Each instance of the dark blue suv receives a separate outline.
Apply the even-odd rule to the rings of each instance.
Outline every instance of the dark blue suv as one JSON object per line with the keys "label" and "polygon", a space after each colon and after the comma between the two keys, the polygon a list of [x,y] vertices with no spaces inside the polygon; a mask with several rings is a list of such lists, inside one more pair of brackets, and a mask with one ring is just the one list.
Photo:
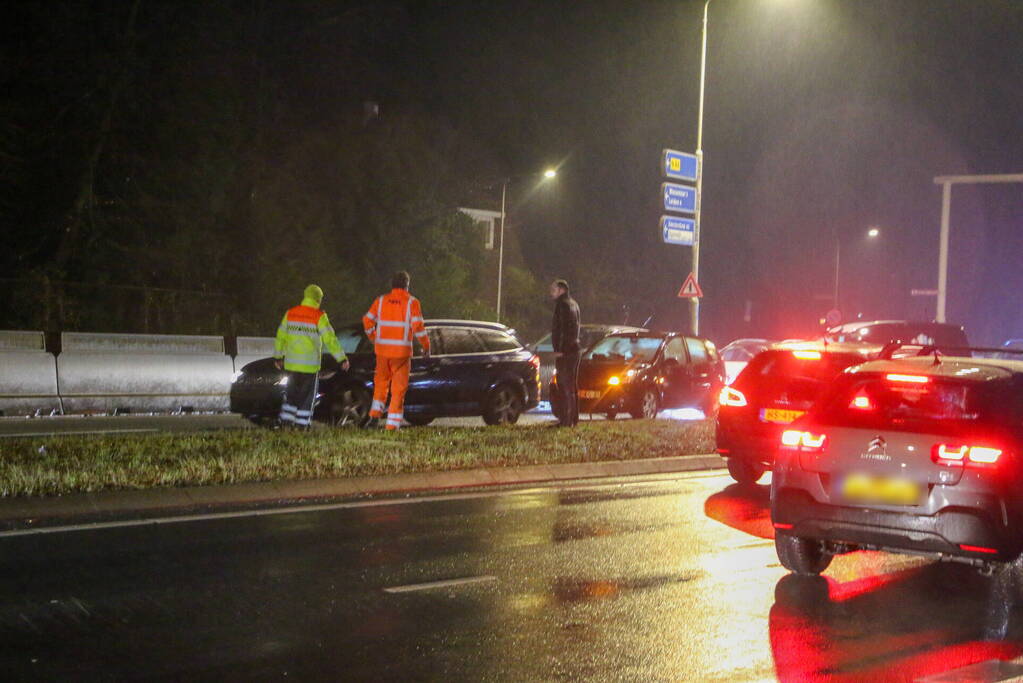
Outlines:
{"label": "dark blue suv", "polygon": [[[425,324],[430,338],[432,354],[429,360],[418,355],[413,358],[409,387],[404,406],[405,421],[413,425],[425,425],[438,417],[479,415],[489,425],[516,423],[521,413],[537,406],[539,399],[539,359],[516,338],[514,331],[498,323],[456,320],[426,320]],[[342,371],[332,357],[324,355],[314,416],[317,421],[338,426],[359,426],[367,420],[372,397],[375,360],[372,344],[357,325],[340,329],[338,333],[350,361],[350,370]],[[230,395],[231,412],[239,413],[258,424],[270,424],[276,419],[283,396],[285,374],[274,366],[273,359],[266,358],[245,365],[232,384]]]}

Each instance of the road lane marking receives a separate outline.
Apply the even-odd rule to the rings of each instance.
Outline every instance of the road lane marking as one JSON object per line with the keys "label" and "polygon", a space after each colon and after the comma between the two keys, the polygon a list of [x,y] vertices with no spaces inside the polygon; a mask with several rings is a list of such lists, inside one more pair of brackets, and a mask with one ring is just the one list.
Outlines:
{"label": "road lane marking", "polygon": [[470,577],[413,584],[384,588],[382,592],[394,594],[411,592],[466,585],[487,582],[496,581],[498,577],[491,575]]}
{"label": "road lane marking", "polygon": [[400,498],[385,498],[362,501],[352,501],[313,505],[303,505],[190,515],[182,515],[55,526],[0,531],[0,539],[24,536],[66,533],[146,526],[260,517],[388,506],[473,500],[512,496],[534,495],[548,490],[591,490],[653,486],[672,481],[708,478],[707,471],[662,473],[679,476],[601,484],[581,482],[542,486],[533,485],[528,488],[473,493],[449,494]]}
{"label": "road lane marking", "polygon": [[113,434],[134,433],[154,433],[160,431],[157,429],[147,429],[139,428],[137,429],[90,430],[23,433],[8,433],[0,434],[0,438],[23,438],[36,437],[88,435]]}

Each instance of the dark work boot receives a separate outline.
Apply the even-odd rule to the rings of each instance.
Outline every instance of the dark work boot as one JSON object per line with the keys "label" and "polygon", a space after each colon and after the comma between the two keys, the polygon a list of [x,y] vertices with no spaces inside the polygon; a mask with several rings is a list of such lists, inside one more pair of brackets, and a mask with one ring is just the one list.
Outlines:
{"label": "dark work boot", "polygon": [[375,429],[379,428],[380,424],[380,419],[374,417],[366,421],[362,426],[363,429]]}

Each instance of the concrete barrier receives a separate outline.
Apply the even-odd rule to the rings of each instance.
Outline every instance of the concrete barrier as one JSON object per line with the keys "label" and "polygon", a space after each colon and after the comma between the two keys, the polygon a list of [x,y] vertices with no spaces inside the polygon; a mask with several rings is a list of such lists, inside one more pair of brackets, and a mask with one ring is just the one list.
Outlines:
{"label": "concrete barrier", "polygon": [[0,410],[4,416],[32,415],[38,412],[48,414],[61,411],[54,355],[45,351],[44,333],[32,331],[0,331]]}
{"label": "concrete barrier", "polygon": [[224,338],[217,336],[157,335],[62,333],[61,352],[56,361],[59,391],[66,412],[174,412],[182,408],[197,411],[227,411],[228,395],[233,367],[232,359],[225,354]]}
{"label": "concrete barrier", "polygon": [[244,365],[250,362],[272,356],[274,352],[274,343],[275,339],[272,337],[237,337],[237,354],[234,359],[234,371],[237,372],[241,370]]}

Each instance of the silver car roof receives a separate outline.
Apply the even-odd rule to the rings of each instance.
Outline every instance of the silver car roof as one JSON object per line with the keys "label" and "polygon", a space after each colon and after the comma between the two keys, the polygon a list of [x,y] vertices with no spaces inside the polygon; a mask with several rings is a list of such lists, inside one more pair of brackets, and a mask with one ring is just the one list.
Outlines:
{"label": "silver car roof", "polygon": [[981,382],[1007,378],[1014,375],[1023,374],[1023,360],[981,359],[967,357],[939,356],[937,364],[933,355],[887,360],[875,360],[850,368],[845,372],[852,373],[907,373],[975,382]]}

